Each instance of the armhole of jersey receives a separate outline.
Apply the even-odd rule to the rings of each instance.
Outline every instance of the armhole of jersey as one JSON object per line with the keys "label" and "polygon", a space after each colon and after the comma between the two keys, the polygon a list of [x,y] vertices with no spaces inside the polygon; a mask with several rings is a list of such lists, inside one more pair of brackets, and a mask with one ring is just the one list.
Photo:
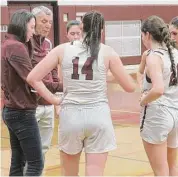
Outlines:
{"label": "armhole of jersey", "polygon": [[151,53],[151,49],[150,48],[147,52],[146,56],[147,56]]}
{"label": "armhole of jersey", "polygon": [[67,51],[68,47],[72,44],[70,43],[66,43],[64,47],[63,59],[62,60],[61,67],[63,67],[63,61],[66,56]]}
{"label": "armhole of jersey", "polygon": [[149,50],[147,54],[148,57],[151,53],[153,53],[157,55],[163,60],[164,56],[164,53],[159,50]]}
{"label": "armhole of jersey", "polygon": [[100,48],[98,54],[98,60],[97,58],[98,62],[102,62],[99,60],[102,60],[100,59],[104,57],[104,50],[103,52],[104,45],[102,44],[101,43]]}
{"label": "armhole of jersey", "polygon": [[[164,53],[158,50],[154,50],[153,53],[157,55],[161,58],[163,65],[164,65],[164,55],[165,57]],[[164,68],[164,66],[162,67]]]}
{"label": "armhole of jersey", "polygon": [[[148,50],[147,56],[148,56],[152,53],[156,54],[157,55],[161,58],[163,65],[163,69],[164,67],[164,60],[163,62],[164,58],[163,60],[164,55],[165,54],[158,50],[150,50],[152,49]],[[145,73],[146,77],[146,81],[149,83],[152,83],[151,78],[146,74],[148,73]]]}
{"label": "armhole of jersey", "polygon": [[100,64],[101,67],[102,65],[105,69],[106,71],[107,69],[105,65],[105,61],[107,57],[108,49],[106,46],[107,45],[105,45],[101,43],[101,44],[98,57],[98,62],[97,60],[98,64]]}
{"label": "armhole of jersey", "polygon": [[158,55],[161,59],[162,61],[162,73],[163,71],[165,66],[163,65],[165,65],[164,58],[165,57],[164,53],[159,50],[154,50],[154,54]]}
{"label": "armhole of jersey", "polygon": [[164,52],[163,54],[162,52],[158,50],[157,50],[152,51],[156,54],[157,54],[161,57],[164,56]]}

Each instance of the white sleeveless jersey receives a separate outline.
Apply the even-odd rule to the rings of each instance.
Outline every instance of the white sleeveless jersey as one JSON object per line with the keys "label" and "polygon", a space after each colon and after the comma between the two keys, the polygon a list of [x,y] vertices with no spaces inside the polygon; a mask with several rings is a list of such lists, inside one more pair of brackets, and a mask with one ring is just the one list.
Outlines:
{"label": "white sleeveless jersey", "polygon": [[94,60],[93,64],[91,66],[90,64],[91,60],[90,53],[84,46],[81,41],[75,41],[72,43],[67,43],[65,44],[64,55],[62,62],[62,66],[63,82],[64,92],[66,93],[63,101],[62,104],[89,104],[101,102],[108,102],[107,95],[107,90],[106,75],[107,73],[106,68],[104,62],[103,49],[104,51],[105,45],[101,44],[97,60]]}
{"label": "white sleeveless jersey", "polygon": [[[171,77],[172,73],[170,57],[168,51],[164,49],[156,49],[155,51],[151,50],[148,52],[153,52],[157,55],[160,56],[163,62],[163,71],[164,89],[164,93],[161,97],[154,101],[149,104],[155,104],[164,105],[168,107],[178,108],[178,85],[174,86],[172,84],[172,79]],[[152,87],[151,79],[145,74],[144,73],[143,87],[143,91],[147,91],[151,89]],[[178,51],[175,49],[172,50],[176,69],[176,75],[178,72]],[[178,79],[178,75],[176,76]]]}

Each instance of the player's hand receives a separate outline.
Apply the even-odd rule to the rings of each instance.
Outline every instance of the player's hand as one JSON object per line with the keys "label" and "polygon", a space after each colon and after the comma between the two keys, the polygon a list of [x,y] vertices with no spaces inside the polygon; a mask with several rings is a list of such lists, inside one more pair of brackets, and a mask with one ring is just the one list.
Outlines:
{"label": "player's hand", "polygon": [[57,105],[56,107],[55,105],[55,111],[58,119],[60,111],[61,110],[61,106]]}
{"label": "player's hand", "polygon": [[145,106],[147,104],[144,103],[144,99],[145,97],[148,93],[148,91],[146,91],[142,93],[140,99],[139,98],[140,104],[140,106]]}
{"label": "player's hand", "polygon": [[58,104],[59,106],[62,101],[62,98],[60,97],[55,96],[57,95],[53,95],[53,103],[52,104],[57,106]]}

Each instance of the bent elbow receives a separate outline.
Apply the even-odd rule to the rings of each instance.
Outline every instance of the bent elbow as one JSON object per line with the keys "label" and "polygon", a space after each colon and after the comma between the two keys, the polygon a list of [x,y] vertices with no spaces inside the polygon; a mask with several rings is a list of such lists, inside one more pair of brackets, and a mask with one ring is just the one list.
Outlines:
{"label": "bent elbow", "polygon": [[129,88],[124,90],[127,91],[125,92],[131,93],[135,91],[135,88]]}
{"label": "bent elbow", "polygon": [[162,96],[164,93],[164,89],[162,89],[158,91],[155,93],[159,96]]}
{"label": "bent elbow", "polygon": [[131,93],[135,91],[136,89],[136,84],[132,84],[131,86],[124,89],[126,92]]}
{"label": "bent elbow", "polygon": [[26,79],[26,81],[29,85],[33,86],[34,82],[34,80],[31,76],[30,74],[29,74]]}
{"label": "bent elbow", "polygon": [[164,87],[156,87],[158,88],[154,88],[154,92],[157,98],[158,97],[159,97],[163,95],[164,93]]}

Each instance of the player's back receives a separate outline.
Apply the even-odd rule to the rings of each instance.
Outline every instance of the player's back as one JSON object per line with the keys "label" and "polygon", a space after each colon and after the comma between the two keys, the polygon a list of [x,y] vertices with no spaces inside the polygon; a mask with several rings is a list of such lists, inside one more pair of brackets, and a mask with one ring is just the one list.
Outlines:
{"label": "player's back", "polygon": [[[158,99],[151,103],[152,104],[157,104],[164,105],[169,107],[178,108],[178,85],[173,85],[173,83],[172,76],[173,76],[170,58],[168,51],[168,50],[161,49],[157,49],[153,51],[150,51],[155,53],[153,54],[159,55],[161,58],[163,62],[163,74],[164,90],[164,94]],[[173,59],[174,59],[175,67],[177,77],[178,79],[178,52],[176,49],[172,49]],[[152,85],[151,80],[145,74],[144,81],[144,90],[148,90],[151,89]]]}
{"label": "player's back", "polygon": [[62,68],[63,80],[64,90],[66,90],[66,94],[62,104],[89,104],[101,102],[108,102],[107,95],[107,90],[106,77],[107,71],[104,62],[103,50],[105,45],[101,44],[97,59],[94,59],[93,64],[92,62],[92,58],[89,51],[87,51],[86,46],[85,48],[81,41],[75,41],[72,43],[67,43],[65,44],[64,55],[62,62]]}

